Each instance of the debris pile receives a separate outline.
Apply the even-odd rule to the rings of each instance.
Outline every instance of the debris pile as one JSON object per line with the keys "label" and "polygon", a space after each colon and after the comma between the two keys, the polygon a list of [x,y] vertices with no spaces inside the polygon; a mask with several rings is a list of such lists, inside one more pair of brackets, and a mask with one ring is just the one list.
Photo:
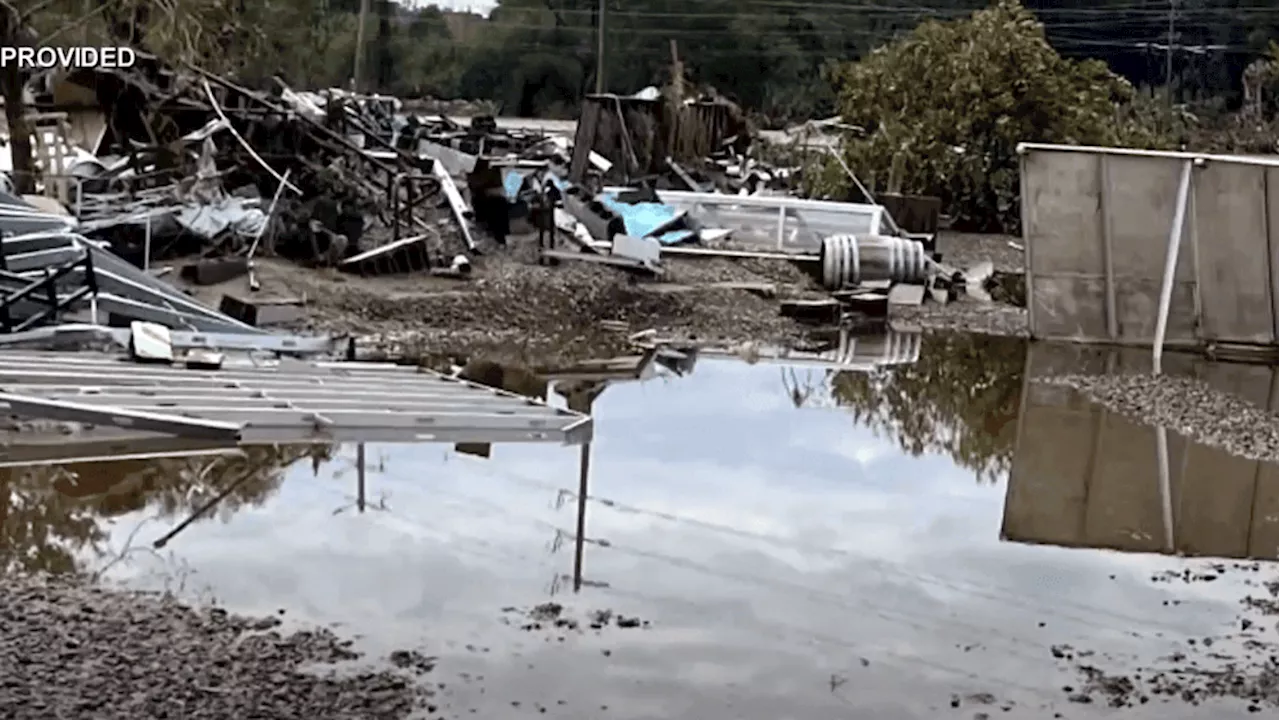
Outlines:
{"label": "debris pile", "polygon": [[[432,276],[482,286],[492,267],[586,265],[613,282],[672,283],[671,266],[683,262],[773,263],[801,268],[801,293],[777,298],[781,316],[809,325],[835,325],[854,317],[884,317],[891,305],[944,304],[963,294],[989,302],[990,270],[963,272],[940,265],[930,232],[908,232],[868,192],[860,203],[806,200],[784,194],[792,171],[760,162],[752,151],[754,132],[738,107],[713,93],[647,89],[631,96],[588,96],[573,136],[518,129],[487,114],[456,120],[442,113],[409,112],[399,98],[337,90],[296,90],[277,78],[270,92],[253,90],[195,67],[173,68],[143,53],[133,69],[84,70],[44,81],[53,98],[90,92],[98,105],[73,123],[66,109],[37,144],[58,151],[39,158],[41,195],[7,198],[4,281],[24,293],[21,306],[8,301],[0,319],[10,332],[73,319],[101,324],[99,309],[108,311],[107,323],[156,322],[175,329],[231,333],[307,322],[306,296],[261,294],[260,272],[267,258],[361,275]],[[195,302],[156,277],[170,271],[152,264],[186,257],[176,277],[191,286],[218,286],[247,275],[247,292]],[[571,282],[547,286],[546,292],[574,294]],[[99,127],[97,134],[77,136],[72,127]],[[936,229],[936,213],[915,225]]]}

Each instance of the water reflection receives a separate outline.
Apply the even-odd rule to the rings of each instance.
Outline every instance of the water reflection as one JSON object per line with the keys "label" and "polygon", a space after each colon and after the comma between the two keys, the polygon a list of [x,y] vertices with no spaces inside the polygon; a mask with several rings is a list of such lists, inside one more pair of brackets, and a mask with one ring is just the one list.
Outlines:
{"label": "water reflection", "polygon": [[917,362],[867,373],[839,372],[830,379],[831,394],[838,404],[849,409],[857,422],[895,440],[903,451],[915,457],[925,453],[943,453],[961,466],[974,472],[982,482],[994,482],[1007,476],[1012,460],[1026,342],[1019,339],[958,334],[932,335],[923,345]]}
{"label": "water reflection", "polygon": [[[1134,350],[1085,350],[1069,346],[1036,344],[1029,350],[1018,437],[1006,501],[1002,532],[1006,539],[1023,542],[1229,558],[1277,559],[1277,463],[1249,460],[1190,441],[1165,429],[1141,425],[1088,402],[1069,389],[1033,382],[1037,378],[1061,372],[1121,371],[1145,367],[1150,354]],[[1276,412],[1275,367],[1209,363],[1187,356],[1173,356],[1171,363],[1182,363],[1181,372],[1202,376],[1212,385]]]}
{"label": "water reflection", "polygon": [[[1188,561],[1152,554],[1088,553],[1045,545],[1093,543],[1094,536],[1036,544],[1000,541],[1001,524],[1010,537],[1010,508],[1033,508],[1020,524],[1028,537],[1059,500],[1035,495],[1067,481],[1064,463],[1024,472],[1023,453],[1073,420],[1044,414],[1037,385],[1022,386],[1044,364],[1016,343],[942,336],[924,342],[917,365],[877,366],[868,375],[816,366],[788,367],[664,351],[538,372],[534,382],[506,382],[527,374],[503,369],[501,382],[595,414],[597,436],[589,449],[507,444],[478,453],[443,444],[344,447],[319,469],[295,467],[257,496],[268,500],[251,513],[229,496],[222,523],[196,522],[168,543],[222,602],[237,610],[273,613],[281,607],[301,622],[343,623],[375,652],[420,645],[451,671],[488,678],[484,685],[451,680],[446,704],[457,716],[517,717],[512,701],[551,706],[568,697],[573,717],[600,717],[598,698],[609,697],[612,717],[733,718],[841,717],[934,718],[950,714],[949,695],[991,692],[1018,703],[1005,717],[1086,717],[1088,708],[1062,707],[1061,687],[1079,682],[1048,652],[1051,644],[1069,643],[1107,654],[1108,662],[1143,664],[1185,649],[1186,638],[1216,637],[1215,653],[1238,647],[1240,585],[1232,576],[1198,586],[1153,585],[1151,574],[1186,566]],[[190,459],[182,482],[122,464],[98,463],[73,485],[38,485],[48,494],[23,505],[49,506],[83,525],[58,531],[70,565],[101,569],[111,560],[105,550],[79,552],[73,539],[93,532],[99,548],[121,548],[141,521],[167,506],[174,522],[218,498],[236,475],[205,467],[208,458]],[[544,603],[550,594],[584,609],[608,607],[653,620],[653,631],[630,636],[536,637],[499,621],[500,608]],[[146,556],[110,567],[107,578],[151,590],[159,584]],[[1172,517],[1192,528],[1192,510],[1224,527],[1238,521],[1217,501],[1185,500]],[[1164,517],[1150,477],[1130,472],[1144,519]],[[1103,516],[1116,514],[1127,478],[1107,480],[1118,490],[1089,499]],[[39,532],[12,533],[6,517],[5,539],[10,556],[28,555]],[[1175,716],[1221,718],[1224,706],[1207,706]],[[140,538],[149,544],[181,523],[173,522]],[[1254,511],[1275,518],[1274,494]],[[1007,492],[999,468],[1013,466],[1016,475]],[[1188,553],[1226,545],[1187,541]],[[1170,438],[1172,458],[1185,446]],[[964,717],[992,710],[966,707]]]}
{"label": "water reflection", "polygon": [[[121,440],[88,442],[88,448],[66,442],[60,446],[62,454],[80,461],[71,463],[0,467],[0,511],[0,574],[17,571],[81,574],[88,565],[114,552],[107,542],[112,520],[143,511],[153,520],[170,521],[203,509],[201,516],[229,519],[241,509],[263,505],[278,489],[288,467],[302,460],[311,460],[314,470],[331,456],[331,446],[281,447],[251,447],[231,452],[226,448],[188,447],[196,454],[173,457],[135,457],[102,461],[104,454]],[[158,444],[147,438],[124,444],[125,448],[170,446],[161,453],[182,452],[169,438]],[[11,456],[36,458],[43,450],[38,445],[10,446]]]}

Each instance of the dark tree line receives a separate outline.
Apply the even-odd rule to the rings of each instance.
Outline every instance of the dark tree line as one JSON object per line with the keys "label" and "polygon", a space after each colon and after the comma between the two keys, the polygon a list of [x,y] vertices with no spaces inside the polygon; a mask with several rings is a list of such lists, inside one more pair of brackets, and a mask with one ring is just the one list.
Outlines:
{"label": "dark tree line", "polygon": [[[690,81],[711,86],[752,110],[781,121],[834,113],[837,101],[825,69],[860,58],[929,19],[958,19],[990,4],[982,0],[605,0],[603,86],[610,92],[629,93],[668,80],[675,50]],[[594,89],[600,69],[597,54],[598,0],[499,0],[488,17],[384,0],[370,0],[365,30],[364,73],[368,88],[401,96],[493,100],[506,115],[572,115],[582,95]],[[235,71],[248,81],[280,74],[299,87],[348,86],[353,77],[360,0],[172,0],[160,6],[149,0],[94,3],[83,0],[7,0],[38,34],[61,44],[119,40]],[[1066,58],[1098,58],[1139,87],[1169,85],[1181,100],[1212,97],[1239,103],[1241,73],[1276,40],[1277,4],[1263,0],[1025,0],[1045,26],[1052,46]]]}

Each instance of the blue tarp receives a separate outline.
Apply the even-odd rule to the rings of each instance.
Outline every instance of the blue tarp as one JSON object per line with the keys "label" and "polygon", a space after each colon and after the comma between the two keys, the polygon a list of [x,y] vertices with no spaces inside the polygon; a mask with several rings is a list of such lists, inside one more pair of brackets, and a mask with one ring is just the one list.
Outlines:
{"label": "blue tarp", "polygon": [[508,170],[503,179],[504,192],[508,201],[515,202],[525,179],[525,175],[516,170]]}
{"label": "blue tarp", "polygon": [[616,193],[602,193],[598,198],[605,207],[622,217],[627,235],[638,238],[654,236],[663,244],[674,244],[688,240],[692,231],[683,231],[667,233],[662,232],[683,217],[683,212],[671,206],[658,203],[641,202],[637,203],[629,203],[618,200]]}
{"label": "blue tarp", "polygon": [[653,237],[662,245],[674,245],[695,240],[699,237],[696,231],[687,229],[664,232]]}

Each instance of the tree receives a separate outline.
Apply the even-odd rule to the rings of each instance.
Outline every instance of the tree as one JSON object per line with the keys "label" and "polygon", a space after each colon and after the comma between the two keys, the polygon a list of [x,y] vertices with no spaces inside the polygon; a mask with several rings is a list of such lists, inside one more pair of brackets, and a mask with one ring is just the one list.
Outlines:
{"label": "tree", "polygon": [[[1077,144],[1111,145],[1120,139],[1115,118],[1116,106],[1133,98],[1133,87],[1098,60],[1073,61],[1062,58],[1047,42],[1043,24],[1014,0],[1004,0],[965,19],[949,22],[925,21],[908,35],[874,51],[858,62],[847,64],[836,73],[842,114],[847,122],[865,129],[865,136],[845,144],[848,165],[881,189],[940,196],[960,229],[993,230],[1015,228],[1018,216],[1016,144],[1024,141]],[[898,177],[889,178],[890,168],[898,169]]]}
{"label": "tree", "polygon": [[[5,100],[5,117],[8,130],[8,139],[11,156],[12,181],[17,194],[27,194],[34,192],[33,156],[31,142],[31,130],[28,126],[24,93],[26,74],[16,63],[7,63],[0,71],[0,94]],[[29,17],[18,10],[9,2],[0,2],[0,47],[30,47],[36,37],[28,23]]]}

